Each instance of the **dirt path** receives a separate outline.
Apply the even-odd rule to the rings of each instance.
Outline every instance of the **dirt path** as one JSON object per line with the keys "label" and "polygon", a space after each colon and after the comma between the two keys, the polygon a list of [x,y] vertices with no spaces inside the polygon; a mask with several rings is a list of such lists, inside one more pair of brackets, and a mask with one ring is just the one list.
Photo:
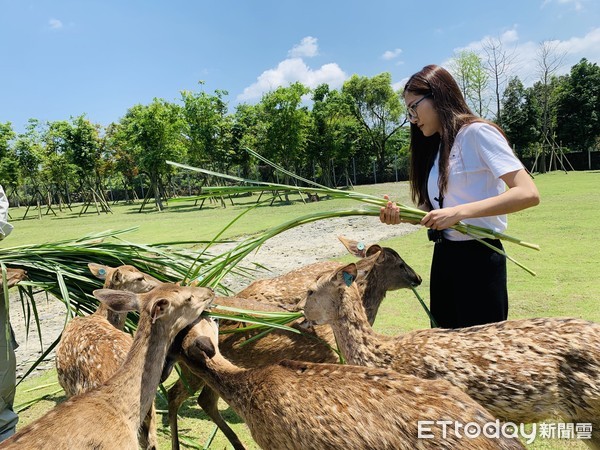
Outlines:
{"label": "dirt path", "polygon": [[[270,269],[273,273],[265,273],[261,278],[269,278],[315,262],[338,257],[345,254],[346,250],[336,237],[341,236],[371,244],[416,230],[418,227],[406,224],[395,226],[387,226],[380,223],[378,217],[362,216],[324,220],[303,225],[284,232],[267,241],[257,252],[248,256],[242,264],[252,262],[259,263]],[[19,346],[16,351],[17,363],[17,377],[21,378],[35,360],[41,356],[40,341],[34,324],[31,324],[28,336],[21,304],[17,296],[11,296],[11,320]],[[45,349],[61,334],[65,321],[65,306],[55,298],[46,299],[45,295],[39,294],[36,302],[41,323],[43,344]],[[228,278],[223,283],[235,292],[249,284],[247,279]],[[54,354],[50,353],[37,370],[42,371],[54,367]],[[213,248],[212,252],[219,252]]]}

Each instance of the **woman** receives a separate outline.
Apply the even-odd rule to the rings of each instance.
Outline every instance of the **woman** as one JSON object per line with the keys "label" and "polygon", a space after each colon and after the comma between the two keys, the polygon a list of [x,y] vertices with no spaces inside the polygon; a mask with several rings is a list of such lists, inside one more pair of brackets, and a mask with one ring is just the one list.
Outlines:
{"label": "woman", "polygon": [[[456,328],[507,320],[508,301],[505,257],[468,236],[447,228],[461,221],[502,232],[507,226],[506,214],[537,205],[539,201],[539,193],[531,178],[514,154],[501,130],[494,124],[474,115],[467,105],[457,83],[446,69],[435,65],[429,65],[409,78],[404,89],[404,98],[411,129],[411,156],[410,183],[412,200],[427,213],[419,223],[429,228],[428,233],[435,244],[431,269],[430,290],[431,313],[440,327]],[[396,224],[401,222],[398,206],[389,201],[387,206],[381,209],[380,220],[387,224]],[[501,241],[489,239],[490,244],[502,250]]]}

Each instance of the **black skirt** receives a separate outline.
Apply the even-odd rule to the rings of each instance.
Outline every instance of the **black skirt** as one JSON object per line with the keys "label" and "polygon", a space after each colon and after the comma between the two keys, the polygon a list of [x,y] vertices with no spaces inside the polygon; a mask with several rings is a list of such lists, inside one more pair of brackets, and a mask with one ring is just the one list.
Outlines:
{"label": "black skirt", "polygon": [[[430,276],[430,306],[432,315],[441,328],[459,328],[506,320],[508,315],[508,303],[506,257],[476,240],[454,241],[444,239],[435,245]],[[501,242],[497,240],[485,239],[486,242],[499,249],[503,249]]]}

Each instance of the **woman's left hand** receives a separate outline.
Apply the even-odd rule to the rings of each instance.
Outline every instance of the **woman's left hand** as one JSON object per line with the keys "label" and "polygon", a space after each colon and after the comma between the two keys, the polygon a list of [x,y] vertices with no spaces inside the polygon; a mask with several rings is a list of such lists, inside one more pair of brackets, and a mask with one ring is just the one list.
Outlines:
{"label": "woman's left hand", "polygon": [[464,218],[461,216],[459,206],[454,207],[450,207],[432,210],[425,215],[420,222],[421,225],[436,230],[442,230],[451,227]]}

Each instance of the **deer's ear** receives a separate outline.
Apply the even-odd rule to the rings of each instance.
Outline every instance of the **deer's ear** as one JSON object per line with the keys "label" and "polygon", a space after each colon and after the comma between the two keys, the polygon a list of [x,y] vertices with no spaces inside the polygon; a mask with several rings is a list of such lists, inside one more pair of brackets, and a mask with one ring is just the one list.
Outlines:
{"label": "deer's ear", "polygon": [[347,239],[342,236],[338,236],[338,238],[346,248],[349,252],[351,254],[359,258],[362,258],[366,256],[366,250],[367,248],[364,242]]}
{"label": "deer's ear", "polygon": [[357,268],[355,263],[351,263],[339,269],[336,273],[335,278],[337,282],[345,286],[349,286],[356,280],[357,276]]}
{"label": "deer's ear", "polygon": [[152,305],[151,312],[152,323],[155,323],[157,319],[158,319],[166,314],[170,306],[169,300],[165,299],[159,299]]}
{"label": "deer's ear", "polygon": [[367,273],[368,274],[373,268],[376,264],[379,258],[382,253],[381,247],[379,247],[379,251],[370,255],[362,260],[360,263],[361,268],[361,272]]}
{"label": "deer's ear", "polygon": [[370,245],[366,250],[365,256],[369,257],[379,252],[382,252],[383,248],[380,245],[376,244],[372,244],[374,245]]}
{"label": "deer's ear", "polygon": [[108,266],[98,264],[94,263],[88,263],[88,267],[94,276],[102,280],[106,279],[109,272],[112,268]]}
{"label": "deer's ear", "polygon": [[138,295],[130,292],[110,289],[98,289],[93,291],[94,298],[96,298],[112,310],[118,312],[134,311],[139,310],[139,299]]}

